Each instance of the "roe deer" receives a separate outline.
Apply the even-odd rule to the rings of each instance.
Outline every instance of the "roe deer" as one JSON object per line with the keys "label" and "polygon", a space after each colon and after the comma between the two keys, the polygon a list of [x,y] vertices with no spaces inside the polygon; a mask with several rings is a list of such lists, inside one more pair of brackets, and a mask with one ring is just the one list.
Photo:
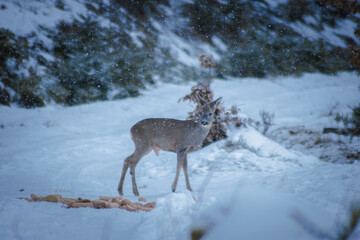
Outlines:
{"label": "roe deer", "polygon": [[200,104],[199,122],[192,120],[184,120],[186,121],[164,118],[151,118],[142,120],[135,124],[130,130],[133,141],[135,145],[135,149],[134,153],[127,157],[124,161],[121,177],[118,187],[118,191],[120,195],[123,195],[123,184],[127,170],[130,166],[130,173],[132,176],[132,184],[133,192],[137,197],[139,194],[135,178],[135,169],[137,164],[142,158],[153,150],[157,156],[160,150],[178,153],[177,154],[177,168],[175,178],[172,187],[172,191],[175,192],[181,167],[183,169],[186,182],[186,186],[189,191],[192,191],[188,177],[187,165],[187,153],[195,151],[201,148],[201,146],[211,127],[214,119],[214,113],[220,102],[221,98],[218,99],[210,103],[206,103],[201,97],[197,95],[197,98]]}

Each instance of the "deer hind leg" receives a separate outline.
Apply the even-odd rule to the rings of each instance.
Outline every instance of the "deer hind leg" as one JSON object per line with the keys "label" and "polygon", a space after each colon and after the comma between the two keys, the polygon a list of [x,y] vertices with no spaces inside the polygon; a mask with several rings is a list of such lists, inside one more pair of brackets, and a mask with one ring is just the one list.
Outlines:
{"label": "deer hind leg", "polygon": [[134,156],[131,163],[130,164],[130,173],[132,177],[132,184],[133,192],[135,196],[139,196],[139,193],[137,187],[135,173],[135,169],[139,161],[152,150],[150,147],[151,146],[147,147],[142,146],[141,148],[137,148],[134,153]]}
{"label": "deer hind leg", "polygon": [[132,186],[134,194],[137,196],[139,195],[137,188],[135,176],[135,169],[137,164],[141,159],[144,156],[149,153],[151,149],[149,148],[136,148],[133,154],[132,154],[124,160],[124,162],[121,176],[120,181],[118,187],[118,191],[120,195],[123,195],[123,185],[126,173],[129,167],[130,167],[130,173],[132,176]]}
{"label": "deer hind leg", "polygon": [[132,159],[134,154],[133,154],[129,156],[124,160],[123,169],[122,167],[122,172],[120,180],[118,187],[118,191],[120,195],[123,195],[123,185],[126,173],[130,165],[130,163]]}
{"label": "deer hind leg", "polygon": [[175,192],[177,185],[178,179],[180,172],[181,169],[183,165],[184,159],[186,159],[186,151],[184,150],[182,150],[177,152],[177,166],[176,173],[174,181],[172,185],[172,192]]}

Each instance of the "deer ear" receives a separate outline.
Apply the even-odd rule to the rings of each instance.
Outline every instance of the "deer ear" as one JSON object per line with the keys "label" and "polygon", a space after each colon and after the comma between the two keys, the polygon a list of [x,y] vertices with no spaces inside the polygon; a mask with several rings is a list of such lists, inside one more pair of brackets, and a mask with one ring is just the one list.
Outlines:
{"label": "deer ear", "polygon": [[218,108],[219,105],[222,99],[222,97],[219,98],[214,101],[210,103],[210,106],[214,109]]}
{"label": "deer ear", "polygon": [[200,95],[196,93],[195,95],[197,99],[200,104],[201,106],[202,104],[202,106],[206,104],[206,102],[202,99],[204,98],[200,97]]}

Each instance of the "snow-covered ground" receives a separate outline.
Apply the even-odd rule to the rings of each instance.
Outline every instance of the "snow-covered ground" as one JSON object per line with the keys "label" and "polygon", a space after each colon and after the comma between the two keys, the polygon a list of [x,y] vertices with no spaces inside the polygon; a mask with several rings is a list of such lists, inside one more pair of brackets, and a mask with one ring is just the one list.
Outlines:
{"label": "snow-covered ground", "polygon": [[[309,152],[302,152],[287,149],[280,144],[264,136],[251,127],[234,129],[229,132],[229,140],[241,146],[230,151],[224,147],[226,141],[220,141],[189,155],[190,179],[194,192],[187,192],[182,172],[176,194],[170,191],[176,167],[176,156],[172,153],[161,152],[158,158],[152,152],[137,165],[137,178],[140,194],[150,201],[157,201],[154,211],[134,213],[119,209],[66,209],[55,203],[31,203],[17,199],[34,193],[39,195],[60,194],[66,197],[78,197],[95,199],[102,195],[116,196],[118,183],[124,158],[133,152],[133,144],[129,135],[129,128],[139,120],[149,117],[166,117],[184,119],[194,106],[177,100],[190,92],[191,85],[159,84],[157,88],[148,90],[140,97],[116,101],[102,102],[72,107],[63,107],[56,105],[30,110],[14,107],[0,107],[0,239],[189,239],[192,229],[204,229],[206,233],[204,239],[317,239],[302,227],[307,224],[334,237],[348,217],[348,209],[353,201],[360,199],[360,161],[350,164],[334,164],[321,161]],[[259,120],[259,111],[264,110],[275,114],[273,130],[286,127],[303,127],[320,130],[324,127],[333,124],[333,117],[327,113],[335,104],[337,112],[350,112],[349,106],[359,103],[359,78],[353,73],[343,73],[333,77],[317,74],[309,74],[299,78],[278,78],[265,80],[247,79],[216,80],[212,86],[217,97],[222,96],[225,106],[238,105],[242,114]],[[127,174],[124,186],[125,197],[137,201],[132,193],[130,178]],[[360,226],[351,239],[360,239]],[[351,143],[360,147],[358,138]]]}

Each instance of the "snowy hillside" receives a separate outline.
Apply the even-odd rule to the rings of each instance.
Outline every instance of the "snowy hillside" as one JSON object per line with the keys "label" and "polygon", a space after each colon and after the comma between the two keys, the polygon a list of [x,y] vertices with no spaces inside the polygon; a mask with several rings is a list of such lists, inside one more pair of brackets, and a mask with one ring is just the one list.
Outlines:
{"label": "snowy hillside", "polygon": [[327,74],[354,70],[347,60],[349,56],[348,46],[360,43],[354,34],[360,15],[326,5],[320,0],[284,1],[264,0],[240,1],[165,0],[151,1],[111,0],[54,0],[50,1],[34,0],[23,1],[17,0],[5,0],[0,3],[0,49],[3,53],[0,64],[0,104],[7,105],[12,104],[28,108],[41,107],[53,102],[64,105],[74,105],[103,100],[113,100],[137,96],[145,89],[159,82],[177,82],[200,81],[207,77],[209,71],[201,69],[198,60],[199,54],[204,53],[213,57],[217,64],[210,73],[220,78],[299,76],[305,73],[321,72]]}
{"label": "snowy hillside", "polygon": [[[349,217],[349,209],[353,201],[359,201],[360,162],[356,161],[352,164],[333,164],[319,160],[316,149],[309,148],[304,152],[285,148],[281,143],[267,138],[250,126],[230,130],[228,139],[215,143],[189,155],[190,180],[194,193],[187,192],[182,172],[176,194],[170,191],[176,167],[175,154],[163,152],[157,158],[153,152],[140,161],[136,170],[140,195],[151,201],[157,201],[157,207],[150,212],[134,213],[119,209],[66,209],[55,203],[31,203],[17,199],[34,193],[39,195],[60,194],[66,197],[97,198],[101,195],[116,196],[118,183],[124,158],[133,152],[133,144],[129,135],[129,128],[139,120],[149,117],[168,117],[182,119],[195,107],[183,102],[178,104],[178,99],[189,93],[191,84],[178,85],[159,83],[155,89],[145,91],[141,97],[114,101],[100,102],[72,107],[63,107],[53,104],[46,107],[30,110],[19,108],[0,107],[0,235],[1,239],[189,239],[191,230],[205,231],[204,239],[319,239],[307,230],[314,229],[329,236],[337,236]],[[249,78],[226,81],[216,80],[213,85],[216,97],[222,96],[225,106],[238,105],[242,116],[257,119],[259,110],[265,110],[275,114],[274,125],[270,130],[271,134],[283,128],[294,128],[301,127],[315,131],[333,124],[333,116],[328,116],[329,108],[336,105],[335,111],[344,112],[350,111],[348,107],[359,101],[358,78],[354,73],[342,73],[331,77],[320,74],[307,74],[300,78],[274,78],[267,81]],[[136,200],[132,193],[130,177],[126,176],[124,187],[125,197]],[[360,231],[359,225],[350,239],[359,239]],[[353,138],[353,146],[360,150],[359,138]],[[234,143],[232,150],[226,146],[228,141]],[[347,143],[346,137],[332,136]],[[335,150],[338,143],[334,141],[332,145]],[[295,137],[287,133],[287,139]]]}

